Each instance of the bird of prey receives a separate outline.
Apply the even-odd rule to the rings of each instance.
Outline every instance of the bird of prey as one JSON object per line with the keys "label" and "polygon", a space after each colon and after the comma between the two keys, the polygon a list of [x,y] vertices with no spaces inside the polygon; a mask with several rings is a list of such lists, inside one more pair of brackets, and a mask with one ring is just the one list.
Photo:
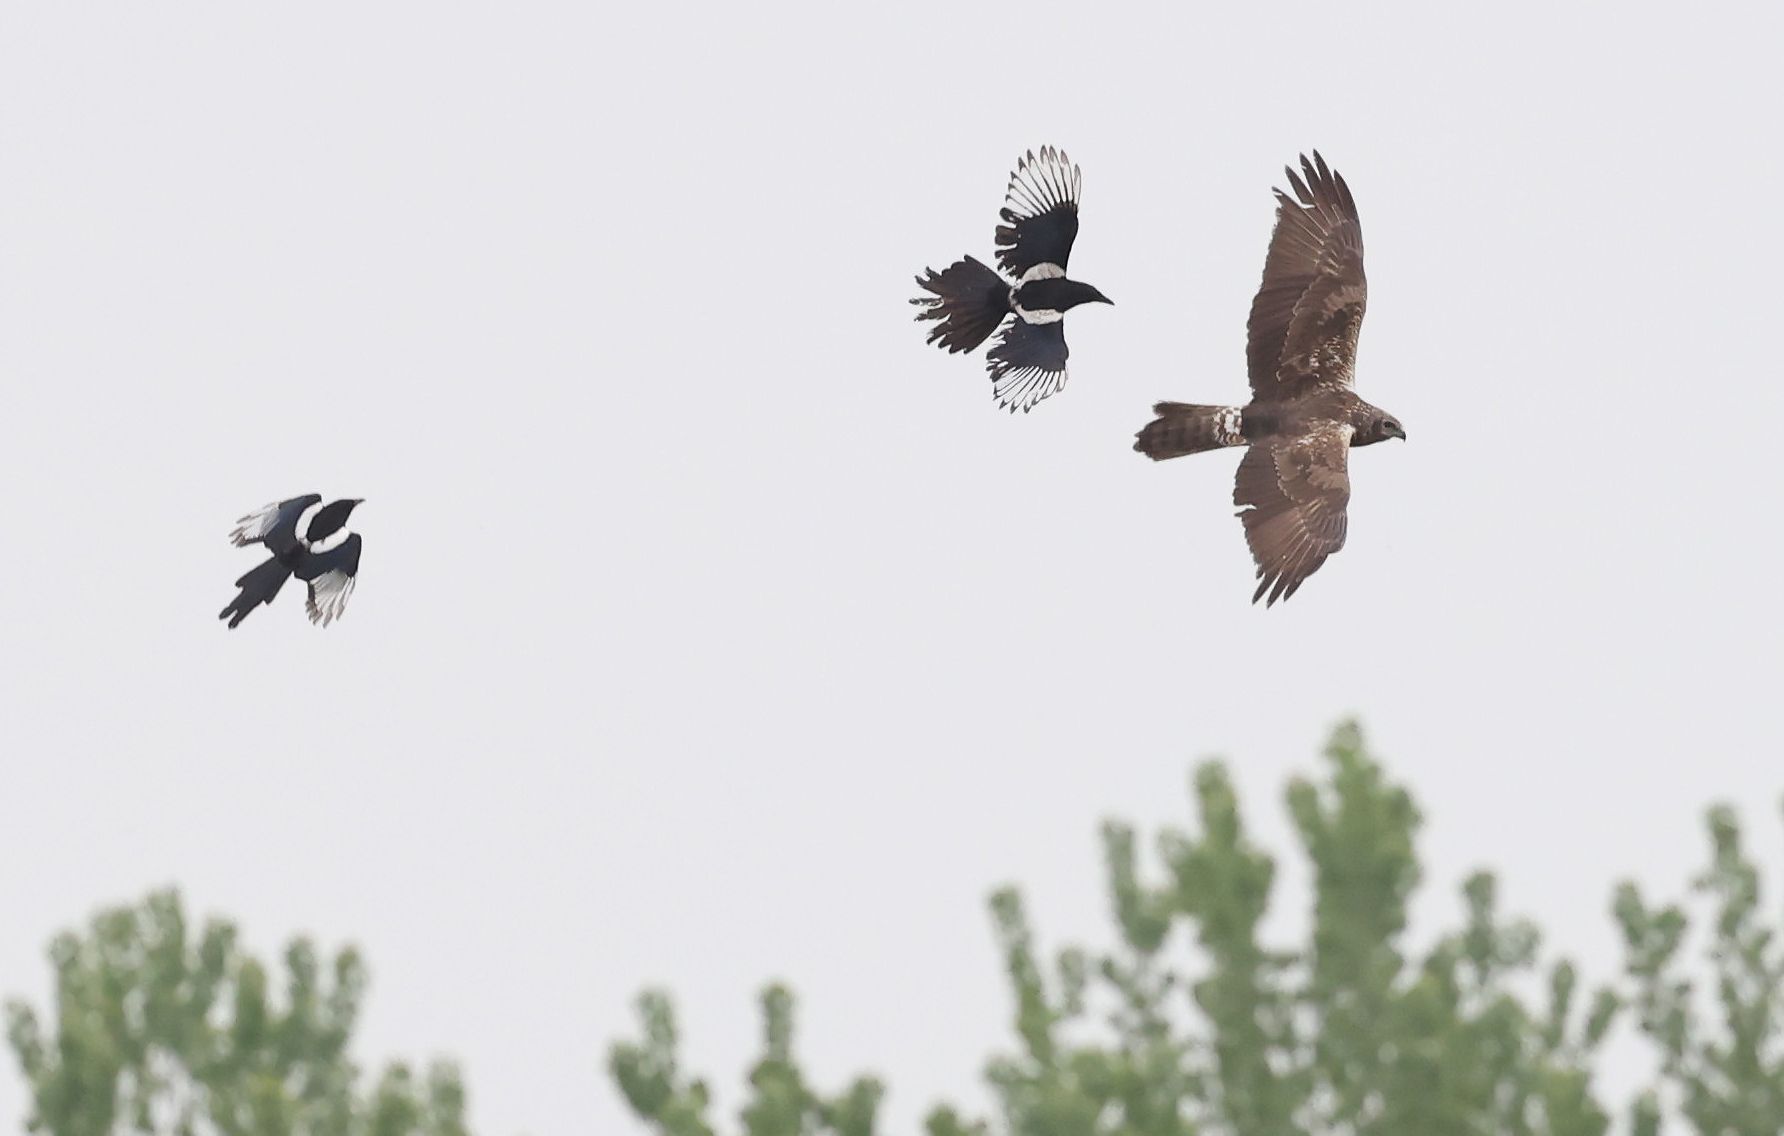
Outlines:
{"label": "bird of prey", "polygon": [[1277,188],[1277,216],[1260,287],[1250,307],[1247,354],[1252,400],[1242,407],[1160,402],[1153,407],[1156,418],[1138,433],[1134,448],[1156,461],[1226,447],[1248,447],[1238,467],[1234,497],[1260,580],[1252,601],[1267,597],[1266,606],[1287,598],[1345,542],[1350,484],[1347,469],[1348,449],[1407,435],[1397,419],[1354,394],[1354,362],[1366,301],[1363,242],[1356,205],[1348,185],[1315,150],[1312,160],[1301,156],[1301,173],[1286,169],[1294,198]]}
{"label": "bird of prey", "polygon": [[1066,267],[1079,226],[1080,171],[1063,153],[1050,146],[1023,156],[1010,178],[996,236],[998,266],[1015,280],[1013,284],[970,255],[939,272],[929,269],[916,282],[927,294],[910,301],[922,309],[915,319],[938,321],[926,338],[953,353],[974,350],[1003,324],[1003,330],[986,356],[998,406],[1028,412],[1037,402],[1061,390],[1067,378],[1067,350],[1062,323],[1065,312],[1086,302],[1113,303],[1094,287],[1065,277]]}
{"label": "bird of prey", "polygon": [[[308,585],[307,611],[311,622],[326,626],[341,615],[353,591],[361,550],[361,537],[344,529],[350,513],[363,499],[341,499],[319,508],[322,498],[316,493],[273,503],[241,518],[229,538],[238,548],[257,543],[264,545],[272,556],[235,581],[240,594],[218,615],[235,628],[260,604],[270,604],[290,576],[295,575]],[[306,514],[311,514],[302,538],[297,531]]]}

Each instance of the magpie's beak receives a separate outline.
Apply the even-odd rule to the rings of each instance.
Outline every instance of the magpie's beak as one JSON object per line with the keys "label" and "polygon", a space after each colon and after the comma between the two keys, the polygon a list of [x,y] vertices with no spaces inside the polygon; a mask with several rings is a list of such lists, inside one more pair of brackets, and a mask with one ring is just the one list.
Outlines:
{"label": "magpie's beak", "polygon": [[1108,298],[1099,291],[1096,291],[1094,298],[1094,302],[1099,302],[1113,306],[1113,301]]}

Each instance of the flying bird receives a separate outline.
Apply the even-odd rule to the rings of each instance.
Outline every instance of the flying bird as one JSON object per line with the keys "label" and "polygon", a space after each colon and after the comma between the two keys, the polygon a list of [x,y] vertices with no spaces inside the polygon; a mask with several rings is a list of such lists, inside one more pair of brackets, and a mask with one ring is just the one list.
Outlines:
{"label": "flying bird", "polygon": [[[233,630],[260,604],[270,604],[292,574],[308,585],[307,611],[311,622],[325,626],[341,616],[353,591],[361,550],[361,537],[344,529],[350,514],[363,499],[341,499],[319,508],[322,498],[314,493],[274,503],[241,518],[229,538],[238,548],[261,543],[272,555],[236,581],[239,594],[219,615]],[[297,532],[306,514],[311,514],[302,537]]]}
{"label": "flying bird", "polygon": [[1160,402],[1153,407],[1156,418],[1138,433],[1134,448],[1156,461],[1227,447],[1247,447],[1238,467],[1234,497],[1260,580],[1252,602],[1267,596],[1266,607],[1288,598],[1345,542],[1350,484],[1347,467],[1349,449],[1407,435],[1397,419],[1353,393],[1355,356],[1366,303],[1363,242],[1356,205],[1349,188],[1315,150],[1312,160],[1301,156],[1301,173],[1286,169],[1294,197],[1277,188],[1277,216],[1260,287],[1253,300],[1248,321],[1248,367],[1252,398],[1244,407]]}
{"label": "flying bird", "polygon": [[926,338],[952,353],[974,350],[1002,325],[1002,331],[987,354],[987,367],[999,407],[1028,412],[1039,401],[1061,390],[1066,381],[1068,352],[1063,329],[1064,312],[1086,302],[1113,303],[1095,288],[1064,276],[1079,224],[1080,171],[1063,153],[1050,146],[1023,156],[1010,178],[996,237],[998,265],[1015,283],[969,255],[939,272],[929,269],[915,279],[926,294],[910,301],[922,309],[915,319],[938,321]]}

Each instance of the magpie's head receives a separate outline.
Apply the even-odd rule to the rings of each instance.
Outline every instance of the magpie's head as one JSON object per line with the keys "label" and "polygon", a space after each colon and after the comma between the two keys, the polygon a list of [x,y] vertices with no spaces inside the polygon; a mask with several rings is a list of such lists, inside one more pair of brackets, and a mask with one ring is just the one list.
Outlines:
{"label": "magpie's head", "polygon": [[330,503],[317,512],[310,522],[305,538],[311,542],[318,541],[342,529],[346,524],[349,516],[357,505],[363,503],[363,499],[342,499]]}
{"label": "magpie's head", "polygon": [[1086,303],[1097,303],[1112,304],[1113,302],[1100,292],[1097,288],[1081,282],[1069,281],[1069,285],[1071,290],[1067,298],[1067,302],[1060,305],[1062,310]]}

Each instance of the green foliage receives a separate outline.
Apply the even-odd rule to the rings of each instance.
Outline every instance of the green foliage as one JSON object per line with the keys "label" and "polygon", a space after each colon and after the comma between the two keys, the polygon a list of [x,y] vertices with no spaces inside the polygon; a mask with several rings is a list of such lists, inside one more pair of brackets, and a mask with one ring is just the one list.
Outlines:
{"label": "green foliage", "polygon": [[[1312,921],[1306,943],[1290,948],[1265,943],[1260,927],[1272,896],[1276,861],[1249,841],[1231,781],[1220,764],[1203,765],[1194,775],[1195,830],[1163,832],[1157,843],[1165,879],[1151,887],[1143,882],[1133,830],[1115,823],[1104,827],[1104,846],[1120,943],[1106,954],[1063,951],[1050,976],[1035,955],[1030,927],[1015,891],[999,892],[991,906],[1018,1012],[1019,1052],[992,1061],[987,1076],[999,1100],[1003,1131],[1022,1136],[1104,1133],[1132,1136],[1264,1136],[1340,1132],[1369,1136],[1425,1136],[1432,1133],[1601,1136],[1609,1120],[1592,1095],[1589,1064],[1618,1006],[1614,994],[1600,990],[1582,1014],[1576,1006],[1576,972],[1564,962],[1547,970],[1548,1004],[1533,1008],[1515,992],[1537,973],[1537,935],[1529,925],[1499,915],[1493,877],[1477,874],[1464,884],[1465,924],[1416,957],[1404,942],[1408,902],[1420,878],[1414,845],[1420,815],[1404,790],[1387,782],[1352,726],[1339,729],[1327,750],[1328,777],[1291,783],[1286,800],[1312,874]],[[962,1131],[958,1114],[944,1108],[931,1116],[931,1136]],[[1167,950],[1176,933],[1185,949]]]}
{"label": "green foliage", "polygon": [[[761,997],[765,1050],[749,1075],[751,1095],[739,1115],[746,1136],[874,1136],[883,1087],[874,1078],[858,1078],[835,1097],[825,1097],[808,1087],[793,1055],[794,1000],[789,990],[774,984]],[[683,1079],[676,1059],[677,1033],[672,1007],[666,995],[649,991],[639,998],[638,1008],[644,1031],[643,1042],[613,1044],[609,1058],[609,1069],[633,1111],[662,1136],[713,1136],[714,1130],[706,1119],[711,1098],[704,1081]]]}
{"label": "green foliage", "polygon": [[[1711,863],[1687,900],[1655,906],[1631,883],[1618,888],[1612,908],[1626,947],[1622,986],[1586,991],[1569,961],[1541,964],[1537,930],[1500,912],[1495,877],[1479,872],[1463,882],[1461,923],[1423,948],[1407,941],[1408,906],[1419,883],[1417,806],[1367,754],[1355,726],[1341,727],[1327,748],[1324,776],[1290,783],[1285,798],[1311,885],[1308,928],[1298,943],[1271,943],[1263,933],[1278,862],[1249,839],[1236,792],[1223,765],[1205,763],[1192,778],[1193,826],[1159,833],[1151,866],[1132,827],[1111,822],[1101,832],[1117,940],[1111,949],[1041,951],[1019,890],[998,889],[989,906],[1012,998],[1014,1043],[985,1067],[997,1115],[979,1119],[942,1104],[927,1117],[928,1136],[1604,1136],[1610,1119],[1593,1089],[1593,1064],[1620,1016],[1658,1055],[1656,1079],[1628,1109],[1631,1136],[1660,1136],[1674,1125],[1699,1136],[1784,1133],[1784,943],[1732,809],[1710,810]],[[53,940],[54,1011],[45,1017],[20,1002],[6,1005],[6,1033],[31,1091],[30,1131],[55,1136],[194,1136],[466,1136],[464,1091],[456,1068],[439,1062],[422,1074],[394,1063],[366,1086],[347,1052],[367,983],[364,964],[351,948],[325,959],[307,939],[292,941],[275,970],[243,950],[229,922],[190,926],[176,893],[163,891]],[[794,1053],[794,997],[778,984],[762,994],[763,1048],[737,1119],[742,1136],[876,1136],[884,1086],[867,1076],[828,1096],[809,1086]],[[679,1068],[676,1022],[668,996],[652,991],[639,999],[642,1040],[612,1045],[609,1070],[635,1115],[660,1136],[715,1136],[708,1085]]]}
{"label": "green foliage", "polygon": [[267,966],[242,950],[235,927],[213,919],[200,930],[190,927],[176,892],[154,893],[141,904],[98,914],[85,935],[66,933],[55,938],[49,953],[55,972],[55,1009],[47,1026],[29,1006],[14,1002],[6,1007],[8,1038],[28,1083],[32,1104],[29,1130],[56,1136],[107,1136],[120,1132],[176,1134],[215,1131],[228,1136],[283,1136],[290,1133],[380,1136],[464,1136],[464,1090],[454,1067],[438,1063],[419,1079],[403,1065],[390,1066],[367,1095],[357,1093],[358,1071],[346,1053],[366,985],[366,967],[351,948],[324,962],[310,941],[295,939],[284,952],[283,997],[273,996]]}
{"label": "green foliage", "polygon": [[[1194,829],[1163,832],[1156,843],[1163,878],[1148,883],[1134,830],[1118,823],[1104,825],[1103,844],[1119,944],[1108,952],[1071,948],[1043,957],[1018,890],[1003,888],[990,899],[994,929],[1012,993],[1015,1045],[985,1070],[998,1104],[996,1120],[971,1118],[944,1104],[927,1117],[928,1136],[1299,1136],[1310,1133],[1362,1136],[1604,1136],[1610,1120],[1592,1092],[1591,1064],[1622,1004],[1609,989],[1583,999],[1575,969],[1564,961],[1540,968],[1534,928],[1500,914],[1493,876],[1476,874],[1462,886],[1465,921],[1423,952],[1406,943],[1407,905],[1420,879],[1414,844],[1420,817],[1411,799],[1368,757],[1355,726],[1344,726],[1326,748],[1327,776],[1291,784],[1286,800],[1312,880],[1311,924],[1304,943],[1267,943],[1260,929],[1272,898],[1277,862],[1249,839],[1231,779],[1219,763],[1194,773]],[[711,1136],[703,1084],[683,1080],[675,1064],[675,1035],[667,997],[644,998],[645,1042],[614,1047],[613,1071],[635,1112],[667,1136]],[[847,1132],[814,1109],[777,1033],[790,1019],[790,1000],[779,990],[769,993],[770,1053],[751,1080],[763,1100],[762,1069],[772,1069],[795,1105],[745,1108],[749,1136]],[[1646,1100],[1633,1118],[1639,1133],[1652,1134],[1659,1117]]]}
{"label": "green foliage", "polygon": [[[1693,886],[1712,916],[1702,945],[1706,966],[1689,968],[1683,957],[1690,921],[1683,903],[1651,907],[1632,882],[1619,887],[1613,909],[1622,932],[1639,1029],[1659,1051],[1665,1087],[1650,1093],[1646,1106],[1658,1131],[1657,1098],[1668,1095],[1695,1132],[1707,1134],[1784,1132],[1784,949],[1775,924],[1768,927],[1762,917],[1759,870],[1744,851],[1739,823],[1731,809],[1720,807],[1709,811],[1712,866]],[[1708,974],[1714,981],[1712,997],[1701,996],[1690,974]]]}

